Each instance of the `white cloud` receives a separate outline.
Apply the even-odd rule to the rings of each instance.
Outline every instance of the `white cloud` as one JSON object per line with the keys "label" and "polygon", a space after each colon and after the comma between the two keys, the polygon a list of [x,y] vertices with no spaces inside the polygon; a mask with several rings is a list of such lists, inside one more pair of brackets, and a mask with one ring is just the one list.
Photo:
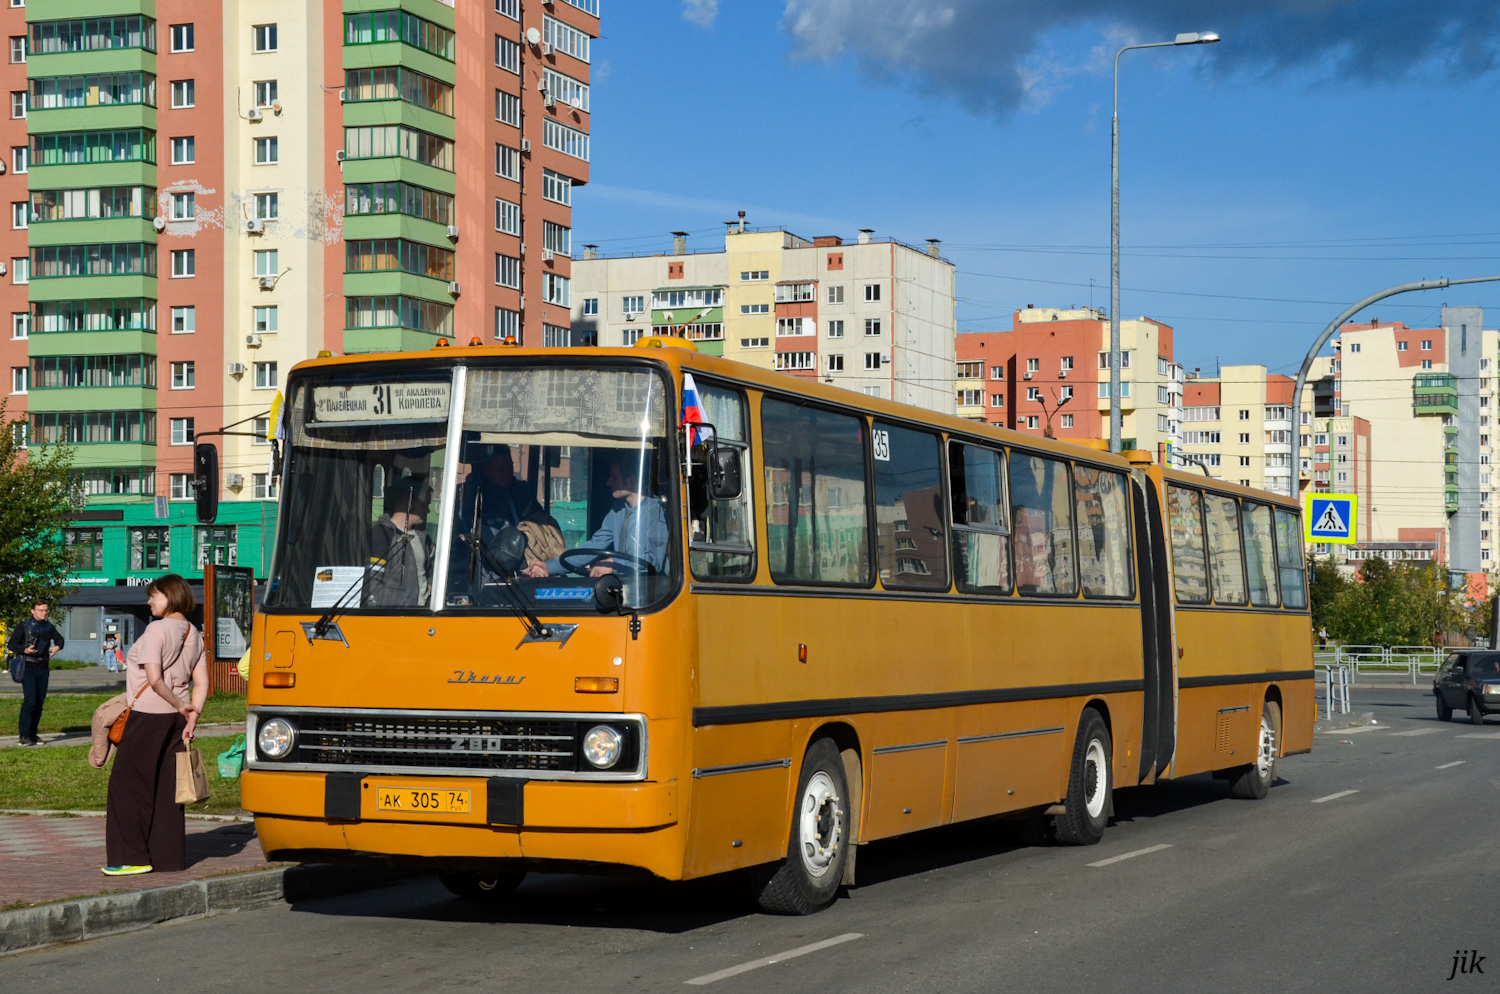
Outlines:
{"label": "white cloud", "polygon": [[684,20],[705,28],[712,27],[718,14],[718,0],[682,0],[682,15]]}

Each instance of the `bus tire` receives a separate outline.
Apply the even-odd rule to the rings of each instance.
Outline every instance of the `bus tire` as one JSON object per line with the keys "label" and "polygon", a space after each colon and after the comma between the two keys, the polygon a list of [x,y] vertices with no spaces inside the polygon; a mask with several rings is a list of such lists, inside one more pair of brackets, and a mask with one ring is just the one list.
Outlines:
{"label": "bus tire", "polygon": [[848,832],[851,817],[846,809],[849,793],[839,750],[831,739],[821,738],[812,743],[804,757],[795,798],[787,856],[782,862],[752,869],[751,880],[758,907],[766,913],[784,915],[808,915],[823,909],[836,898],[850,850]]}
{"label": "bus tire", "polygon": [[1267,795],[1276,775],[1276,769],[1280,748],[1281,712],[1277,702],[1267,700],[1264,705],[1257,742],[1256,761],[1238,769],[1231,780],[1231,795],[1241,799],[1262,799]]}
{"label": "bus tire", "polygon": [[439,877],[444,886],[455,896],[471,901],[483,903],[492,903],[506,898],[518,887],[525,875],[522,871],[501,872],[495,871],[482,873],[470,871],[441,871]]}
{"label": "bus tire", "polygon": [[1077,734],[1063,813],[1053,816],[1053,828],[1057,843],[1064,845],[1093,845],[1101,840],[1108,820],[1112,787],[1112,741],[1102,716],[1093,707],[1083,710]]}
{"label": "bus tire", "polygon": [[1482,704],[1477,696],[1471,694],[1468,703],[1468,714],[1469,720],[1472,725],[1483,725],[1485,712]]}

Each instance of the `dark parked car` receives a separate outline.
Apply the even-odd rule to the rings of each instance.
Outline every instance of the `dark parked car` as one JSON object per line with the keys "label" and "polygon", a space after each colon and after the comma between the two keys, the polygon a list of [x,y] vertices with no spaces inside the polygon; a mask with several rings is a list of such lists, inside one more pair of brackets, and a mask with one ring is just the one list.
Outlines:
{"label": "dark parked car", "polygon": [[1450,720],[1455,710],[1466,710],[1472,724],[1481,724],[1487,713],[1500,713],[1500,652],[1468,651],[1449,654],[1435,676],[1433,685],[1437,714],[1440,720]]}

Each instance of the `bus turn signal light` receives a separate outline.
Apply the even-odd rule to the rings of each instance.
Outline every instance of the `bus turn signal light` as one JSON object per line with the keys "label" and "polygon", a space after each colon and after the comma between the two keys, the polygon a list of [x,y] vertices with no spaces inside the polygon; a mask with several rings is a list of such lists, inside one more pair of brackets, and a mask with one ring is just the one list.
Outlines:
{"label": "bus turn signal light", "polygon": [[582,693],[614,693],[618,692],[619,679],[615,677],[575,677],[575,692]]}
{"label": "bus turn signal light", "polygon": [[287,671],[277,671],[263,673],[263,688],[292,688],[295,684],[295,673]]}

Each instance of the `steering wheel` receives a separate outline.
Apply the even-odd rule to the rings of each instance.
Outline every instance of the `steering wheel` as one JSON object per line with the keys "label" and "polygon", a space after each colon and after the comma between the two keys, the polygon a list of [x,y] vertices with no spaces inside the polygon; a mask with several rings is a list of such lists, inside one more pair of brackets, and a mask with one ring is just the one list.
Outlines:
{"label": "steering wheel", "polygon": [[658,571],[650,562],[628,553],[590,548],[575,548],[566,550],[557,556],[558,563],[570,573],[585,577],[589,576],[589,569],[603,560],[611,560],[648,575],[655,575]]}

